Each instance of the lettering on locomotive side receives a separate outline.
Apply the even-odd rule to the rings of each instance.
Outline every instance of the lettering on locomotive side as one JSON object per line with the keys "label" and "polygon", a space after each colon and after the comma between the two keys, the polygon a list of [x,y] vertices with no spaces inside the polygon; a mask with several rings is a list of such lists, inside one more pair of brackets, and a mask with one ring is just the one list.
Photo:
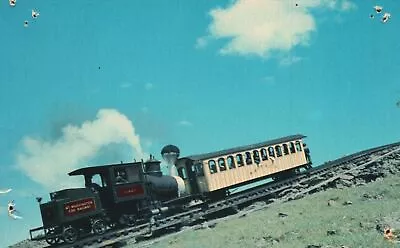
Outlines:
{"label": "lettering on locomotive side", "polygon": [[117,192],[116,192],[118,197],[126,197],[131,196],[140,195],[144,194],[144,190],[142,186],[143,185],[129,185],[131,186],[126,186],[117,188]]}
{"label": "lettering on locomotive side", "polygon": [[64,215],[67,216],[72,216],[78,214],[90,212],[96,210],[96,205],[94,199],[95,198],[85,198],[87,199],[82,199],[77,201],[69,202],[65,204],[64,205]]}

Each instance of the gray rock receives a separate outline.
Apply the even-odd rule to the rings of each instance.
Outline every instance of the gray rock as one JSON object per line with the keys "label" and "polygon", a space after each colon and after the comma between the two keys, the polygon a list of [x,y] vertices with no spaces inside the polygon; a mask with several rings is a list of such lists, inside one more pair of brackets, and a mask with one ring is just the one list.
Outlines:
{"label": "gray rock", "polygon": [[335,230],[328,230],[327,233],[328,236],[337,234],[337,231]]}
{"label": "gray rock", "polygon": [[352,205],[352,202],[351,201],[347,201],[342,204],[344,205]]}
{"label": "gray rock", "polygon": [[288,194],[288,193],[292,193],[293,191],[293,189],[287,189],[283,191],[278,194],[279,197],[281,197]]}
{"label": "gray rock", "polygon": [[345,179],[339,179],[337,183],[342,185],[346,187],[349,187],[353,185],[353,182],[350,181]]}
{"label": "gray rock", "polygon": [[281,217],[287,217],[288,215],[284,213],[279,213],[278,216]]}
{"label": "gray rock", "polygon": [[374,197],[370,195],[371,194],[365,193],[364,193],[362,197],[365,199],[371,199]]}
{"label": "gray rock", "polygon": [[193,228],[193,230],[197,230],[206,229],[207,227],[203,225],[199,224],[200,225],[195,225]]}
{"label": "gray rock", "polygon": [[209,229],[210,228],[212,228],[216,227],[217,223],[215,222],[213,223],[208,224]]}
{"label": "gray rock", "polygon": [[344,174],[345,175],[341,175],[340,178],[344,179],[342,180],[347,180],[348,181],[354,178],[354,175],[350,175]]}

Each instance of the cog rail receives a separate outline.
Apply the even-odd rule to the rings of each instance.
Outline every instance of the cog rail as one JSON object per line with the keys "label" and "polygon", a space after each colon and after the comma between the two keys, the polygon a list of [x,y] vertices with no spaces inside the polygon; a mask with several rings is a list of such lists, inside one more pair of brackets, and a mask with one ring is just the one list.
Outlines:
{"label": "cog rail", "polygon": [[72,247],[84,247],[97,248],[110,246],[117,243],[131,239],[147,238],[152,236],[152,233],[174,227],[176,230],[185,225],[190,225],[202,220],[207,219],[207,216],[229,209],[237,210],[242,205],[248,205],[255,201],[262,199],[268,204],[277,201],[283,202],[300,198],[307,194],[311,194],[326,188],[334,181],[343,178],[351,177],[351,173],[359,173],[364,169],[377,165],[377,162],[393,155],[400,154],[400,142],[390,144],[358,152],[326,163],[290,178],[277,182],[271,182],[236,193],[226,197],[222,200],[200,205],[196,205],[184,212],[171,216],[160,218],[155,217],[150,222],[133,227],[126,228],[119,230],[111,230],[100,236],[90,236],[79,241],[71,245],[63,243],[53,247],[63,248]]}

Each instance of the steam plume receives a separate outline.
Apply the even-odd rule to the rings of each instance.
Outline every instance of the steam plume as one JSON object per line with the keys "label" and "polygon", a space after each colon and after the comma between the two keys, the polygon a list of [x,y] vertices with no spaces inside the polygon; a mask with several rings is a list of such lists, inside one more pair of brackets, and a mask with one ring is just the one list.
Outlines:
{"label": "steam plume", "polygon": [[69,125],[63,127],[61,136],[54,140],[48,141],[41,139],[37,139],[30,137],[24,137],[22,140],[22,149],[17,155],[17,167],[33,180],[50,190],[56,190],[66,187],[82,186],[82,182],[79,186],[76,182],[81,182],[82,178],[68,177],[67,173],[75,169],[86,166],[89,161],[97,156],[100,151],[104,151],[103,148],[111,144],[125,144],[129,145],[131,151],[130,158],[134,157],[138,159],[148,157],[143,151],[140,142],[139,136],[135,133],[135,129],[131,121],[124,115],[113,109],[102,109],[98,111],[96,120],[86,121],[79,126]]}

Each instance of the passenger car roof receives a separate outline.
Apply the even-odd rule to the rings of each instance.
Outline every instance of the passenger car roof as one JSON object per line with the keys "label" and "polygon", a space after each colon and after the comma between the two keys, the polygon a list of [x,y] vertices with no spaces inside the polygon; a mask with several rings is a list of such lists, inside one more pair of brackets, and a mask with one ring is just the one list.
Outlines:
{"label": "passenger car roof", "polygon": [[243,151],[255,149],[263,147],[281,143],[298,140],[307,137],[301,134],[295,134],[297,135],[293,135],[280,138],[266,141],[249,145],[236,147],[234,148],[227,149],[214,152],[199,154],[183,157],[177,160],[187,159],[194,160],[194,161],[198,160],[202,160],[223,156],[229,154],[241,152]]}

